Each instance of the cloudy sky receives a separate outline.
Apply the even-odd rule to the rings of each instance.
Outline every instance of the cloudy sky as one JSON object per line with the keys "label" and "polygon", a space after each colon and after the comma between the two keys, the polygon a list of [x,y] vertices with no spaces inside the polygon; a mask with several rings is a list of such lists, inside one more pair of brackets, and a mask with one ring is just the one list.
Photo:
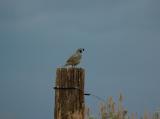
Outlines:
{"label": "cloudy sky", "polygon": [[[122,92],[124,96],[124,104],[129,111],[130,112],[137,112],[141,115],[146,110],[153,112],[160,104],[160,62],[159,64],[160,58],[160,7],[159,9],[160,1],[158,0],[0,0],[0,119],[53,119],[54,97],[54,91],[52,88],[54,85],[56,68],[64,64],[66,58],[74,52],[77,48],[81,47],[87,49],[83,56],[82,63],[78,66],[86,69],[86,78],[85,89],[88,91],[105,99],[109,96],[113,96],[116,101],[119,93]],[[91,97],[86,97],[86,104],[94,111],[97,106],[99,101]]]}

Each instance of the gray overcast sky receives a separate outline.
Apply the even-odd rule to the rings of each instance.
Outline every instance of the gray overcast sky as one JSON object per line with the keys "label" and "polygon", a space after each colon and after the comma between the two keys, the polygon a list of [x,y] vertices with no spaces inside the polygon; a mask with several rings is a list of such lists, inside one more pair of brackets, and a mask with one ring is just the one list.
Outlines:
{"label": "gray overcast sky", "polygon": [[[86,69],[86,81],[85,88],[95,94],[105,99],[109,96],[113,96],[116,100],[119,93],[122,92],[124,96],[124,105],[128,108],[129,112],[137,112],[142,114],[144,110],[153,111],[160,106],[160,62],[160,46],[160,1],[158,0],[13,0],[1,0],[0,3],[0,119],[52,119],[53,117],[54,92],[52,88],[54,86],[55,74],[56,68],[64,64],[65,60],[74,52],[76,48],[82,47],[86,49],[80,66]],[[86,97],[86,103],[94,110],[99,107],[93,105],[98,103],[98,101],[90,97]]]}

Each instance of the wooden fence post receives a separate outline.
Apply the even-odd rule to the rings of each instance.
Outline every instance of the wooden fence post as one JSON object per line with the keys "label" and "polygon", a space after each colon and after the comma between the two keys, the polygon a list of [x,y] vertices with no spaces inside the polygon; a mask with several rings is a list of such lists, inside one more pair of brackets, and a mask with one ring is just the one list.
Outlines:
{"label": "wooden fence post", "polygon": [[55,95],[55,104],[54,115],[54,119],[84,119],[84,107],[85,109],[84,100],[84,83],[85,73],[84,69],[80,68],[58,68],[56,72],[56,78]]}

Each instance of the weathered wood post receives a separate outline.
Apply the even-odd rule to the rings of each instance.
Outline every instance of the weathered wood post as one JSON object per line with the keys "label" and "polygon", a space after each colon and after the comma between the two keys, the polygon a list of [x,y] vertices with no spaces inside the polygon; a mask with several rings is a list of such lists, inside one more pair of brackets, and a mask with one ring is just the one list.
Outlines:
{"label": "weathered wood post", "polygon": [[[84,83],[85,73],[84,69],[80,68],[58,68],[56,74],[56,78],[55,95],[55,106],[54,115],[54,119],[84,119],[84,107],[85,109],[84,100]],[[78,117],[73,117],[76,116]]]}

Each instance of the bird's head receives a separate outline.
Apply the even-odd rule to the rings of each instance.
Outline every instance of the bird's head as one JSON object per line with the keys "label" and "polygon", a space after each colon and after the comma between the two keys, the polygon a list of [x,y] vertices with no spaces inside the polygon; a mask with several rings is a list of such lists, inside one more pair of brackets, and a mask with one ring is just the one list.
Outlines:
{"label": "bird's head", "polygon": [[84,48],[81,48],[77,49],[76,53],[82,53],[84,50]]}

